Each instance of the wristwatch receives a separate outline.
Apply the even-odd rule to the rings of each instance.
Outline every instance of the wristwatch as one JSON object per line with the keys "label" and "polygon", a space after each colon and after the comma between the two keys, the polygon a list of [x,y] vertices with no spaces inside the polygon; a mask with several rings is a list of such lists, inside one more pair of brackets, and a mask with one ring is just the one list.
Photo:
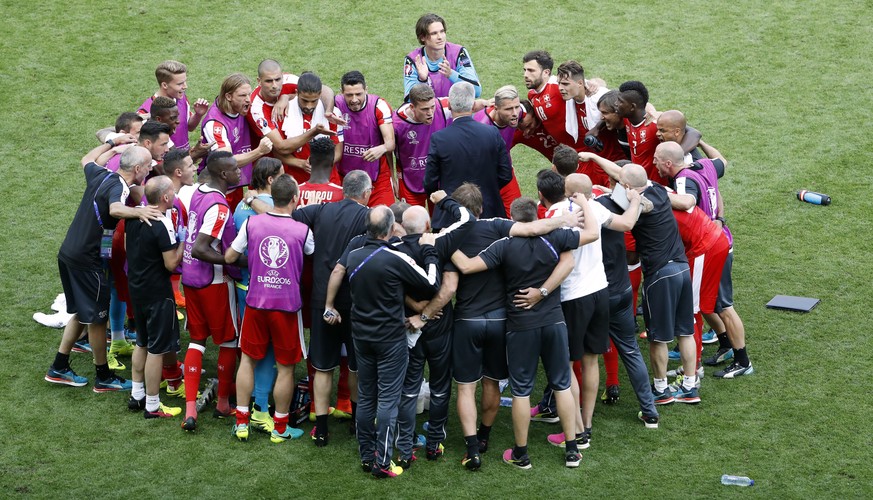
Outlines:
{"label": "wristwatch", "polygon": [[105,144],[109,145],[111,149],[112,148],[115,147],[115,144],[113,140],[111,139],[109,139],[105,141]]}
{"label": "wristwatch", "polygon": [[539,289],[540,292],[542,297],[544,298],[548,297],[549,293],[548,289],[544,287],[543,287]]}
{"label": "wristwatch", "polygon": [[426,315],[427,314],[422,313],[421,315],[420,313],[420,319],[423,323],[427,323],[431,318]]}
{"label": "wristwatch", "polygon": [[251,204],[256,197],[257,196],[249,196],[244,200],[245,202],[245,204],[251,206]]}

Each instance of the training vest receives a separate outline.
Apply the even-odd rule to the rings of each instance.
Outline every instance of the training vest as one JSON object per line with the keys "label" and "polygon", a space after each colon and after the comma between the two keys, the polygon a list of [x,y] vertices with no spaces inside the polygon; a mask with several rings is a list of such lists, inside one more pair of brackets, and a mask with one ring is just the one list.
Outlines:
{"label": "training vest", "polygon": [[252,308],[290,312],[297,312],[302,306],[300,282],[303,265],[303,250],[309,229],[306,225],[284,216],[267,213],[250,217],[247,222],[248,258],[250,277],[246,304]]}
{"label": "training vest", "polygon": [[[443,97],[447,97],[450,89],[453,84],[450,79],[437,71],[429,71],[428,83],[432,88],[437,98]],[[453,43],[447,42],[445,46],[445,59],[452,70],[457,70],[456,65],[462,46]],[[422,56],[422,60],[427,58],[424,47],[420,47],[411,51],[407,56],[413,62],[417,56]]]}
{"label": "training vest", "polygon": [[[174,147],[188,150],[190,145],[189,140],[188,122],[189,114],[189,105],[186,95],[179,99],[175,99],[179,115],[179,123],[170,138]],[[145,100],[140,109],[150,112],[155,95]]]}
{"label": "training vest", "polygon": [[[699,198],[697,204],[712,221],[718,216],[718,205],[721,197],[718,188],[718,176],[714,166],[710,159],[702,159],[695,162],[703,168],[696,170],[689,168],[684,168],[677,173],[676,178],[689,178],[696,182],[700,191]],[[723,230],[731,247],[733,242],[732,235],[728,227],[724,225]]]}
{"label": "training vest", "polygon": [[223,254],[226,248],[230,246],[236,236],[236,229],[224,194],[218,191],[211,190],[205,192],[198,188],[193,195],[188,212],[188,227],[184,247],[182,263],[182,281],[183,285],[195,288],[203,288],[213,283],[223,270],[223,266],[217,265],[193,258],[192,253],[194,243],[200,231],[204,215],[214,205],[219,204],[228,207],[228,215],[217,251]]}
{"label": "training vest", "polygon": [[425,173],[426,160],[431,138],[434,133],[447,127],[451,120],[446,118],[445,112],[438,101],[434,115],[433,122],[429,125],[414,123],[402,118],[394,111],[393,124],[395,132],[395,154],[398,164],[398,169],[407,188],[414,193],[424,193],[423,185]]}
{"label": "training vest", "polygon": [[337,169],[343,177],[353,170],[364,170],[373,182],[377,179],[380,168],[380,159],[372,162],[365,161],[362,156],[368,150],[383,143],[383,138],[376,119],[376,106],[379,96],[367,93],[365,106],[359,111],[355,112],[351,111],[341,95],[336,97],[335,104],[348,124],[343,127],[343,153]]}
{"label": "training vest", "polygon": [[[225,113],[213,103],[202,120],[201,129],[201,136],[203,136],[203,129],[207,123],[214,120],[220,122],[225,128],[230,144],[232,154],[236,155],[249,152],[251,151],[251,143],[250,130],[244,114],[240,114],[234,118]],[[241,171],[240,183],[235,186],[228,186],[228,190],[241,186],[249,186],[252,176],[252,163],[244,164],[239,166]],[[206,167],[206,157],[201,162],[199,171]]]}

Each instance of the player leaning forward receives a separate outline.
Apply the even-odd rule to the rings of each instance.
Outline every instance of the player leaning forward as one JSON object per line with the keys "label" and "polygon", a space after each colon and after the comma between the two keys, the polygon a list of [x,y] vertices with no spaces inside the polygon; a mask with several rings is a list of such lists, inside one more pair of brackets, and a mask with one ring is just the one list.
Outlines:
{"label": "player leaning forward", "polygon": [[233,429],[237,439],[247,440],[249,433],[249,403],[253,387],[254,365],[265,356],[268,346],[272,344],[277,363],[278,373],[273,393],[276,406],[275,427],[271,434],[271,442],[278,443],[301,436],[303,431],[287,426],[293,386],[293,367],[302,359],[304,347],[301,309],[300,281],[304,254],[311,255],[314,249],[314,240],[308,226],[292,219],[291,214],[299,200],[299,189],[295,180],[287,175],[276,178],[272,185],[274,208],[269,212],[251,217],[244,222],[230,248],[225,251],[225,258],[228,264],[235,263],[249,248],[248,259],[250,279],[240,340],[242,356],[236,380],[237,392],[236,424]]}

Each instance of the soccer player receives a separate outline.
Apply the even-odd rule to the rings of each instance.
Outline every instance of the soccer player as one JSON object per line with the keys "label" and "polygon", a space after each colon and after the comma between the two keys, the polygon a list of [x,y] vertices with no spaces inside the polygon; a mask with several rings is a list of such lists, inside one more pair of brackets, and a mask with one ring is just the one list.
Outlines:
{"label": "soccer player", "polygon": [[731,275],[733,256],[732,248],[733,236],[724,221],[724,207],[721,195],[718,189],[718,179],[724,175],[726,161],[718,150],[701,141],[701,146],[708,157],[689,164],[685,160],[684,153],[679,145],[674,142],[669,142],[659,145],[654,157],[659,173],[670,181],[677,193],[670,196],[673,207],[680,210],[687,210],[698,205],[711,219],[720,223],[731,247],[725,264],[719,291],[719,301],[715,310],[718,314],[707,314],[703,311],[708,323],[721,335],[719,350],[715,356],[706,360],[705,364],[715,365],[731,358],[730,354],[739,355],[728,369],[715,373],[718,378],[733,378],[753,371],[745,348],[745,332],[743,323],[733,306]]}
{"label": "soccer player", "polygon": [[[240,202],[233,214],[235,228],[240,228],[248,218],[273,208],[272,184],[280,176],[284,174],[281,162],[275,158],[263,157],[255,163],[248,198]],[[274,428],[274,420],[269,413],[269,396],[273,389],[273,384],[277,374],[275,356],[272,347],[268,346],[263,357],[256,362],[254,369],[254,386],[253,391],[254,403],[248,423],[255,429],[271,435]],[[246,297],[250,284],[249,269],[240,269],[241,279],[235,281],[237,309],[241,323],[245,318]],[[258,210],[252,207],[257,199]]]}
{"label": "soccer player", "polygon": [[[93,161],[115,145],[110,141],[92,150],[82,158],[86,185],[82,200],[58,253],[58,265],[67,305],[67,313],[74,314],[66,326],[55,358],[44,379],[49,382],[78,387],[88,384],[88,379],[77,375],[70,367],[69,354],[85,324],[96,367],[95,392],[130,390],[131,383],[113,373],[108,367],[106,355],[106,324],[109,306],[108,278],[103,261],[108,255],[101,255],[104,238],[110,239],[119,219],[138,218],[145,220],[158,220],[162,215],[160,211],[150,207],[132,208],[125,205],[131,184],[141,184],[151,169],[151,155],[147,149],[137,146],[129,147],[122,155],[118,172],[108,172]],[[120,143],[132,143],[134,138],[128,135],[114,139]]]}
{"label": "soccer player", "polygon": [[219,346],[217,403],[214,416],[221,418],[232,415],[229,399],[237,356],[237,316],[233,283],[226,275],[224,253],[236,236],[236,230],[226,198],[228,187],[240,184],[240,168],[233,154],[228,151],[213,151],[207,158],[208,181],[197,188],[192,197],[188,211],[189,220],[182,267],[182,282],[185,287],[189,329],[191,340],[185,358],[185,377],[186,413],[182,428],[187,431],[195,431],[197,423],[196,403],[206,339],[211,336],[214,343]]}
{"label": "soccer player", "polygon": [[523,58],[524,79],[526,88],[528,88],[528,98],[536,115],[546,132],[558,142],[571,146],[575,145],[575,140],[566,130],[566,106],[558,84],[558,80],[552,73],[554,62],[549,53],[542,50],[537,50],[526,53]]}
{"label": "soccer player", "polygon": [[[300,185],[305,181],[307,173],[303,167],[303,162],[295,157],[293,153],[306,144],[305,135],[287,139],[282,128],[290,97],[297,94],[299,76],[283,72],[280,63],[271,59],[267,59],[258,64],[258,85],[253,91],[251,97],[251,107],[246,117],[252,131],[257,138],[268,136],[274,144],[271,155],[283,161],[286,172],[293,175]],[[326,119],[337,121],[337,117],[333,114],[335,93],[331,88],[325,85],[321,89],[320,100],[324,106]]]}
{"label": "soccer player", "polygon": [[189,105],[186,93],[187,85],[187,65],[177,61],[169,60],[163,62],[156,67],[155,74],[159,88],[153,96],[145,100],[138,110],[140,114],[151,114],[151,106],[154,99],[159,96],[171,98],[176,101],[179,113],[179,124],[171,138],[175,147],[186,149],[189,148],[189,133],[195,131],[208,110],[209,102],[201,98],[195,101],[193,107]]}
{"label": "soccer player", "polygon": [[342,179],[349,171],[362,170],[368,173],[373,183],[373,191],[369,201],[370,207],[382,204],[389,206],[395,201],[395,188],[389,153],[394,150],[395,144],[391,108],[381,97],[368,93],[364,76],[358,71],[350,71],[343,75],[341,81],[341,96],[337,96],[335,106],[346,122],[343,131],[343,153],[337,165],[338,180]]}
{"label": "soccer player", "polygon": [[447,98],[436,98],[433,89],[426,84],[420,83],[412,86],[408,93],[408,102],[399,107],[392,117],[395,139],[395,156],[398,181],[398,199],[412,205],[426,206],[428,199],[423,186],[427,154],[432,134],[447,127],[451,123],[452,117]]}
{"label": "soccer player", "polygon": [[[567,103],[565,124],[568,134],[575,139],[574,150],[579,151],[597,152],[602,157],[615,161],[627,159],[614,132],[608,129],[599,131],[594,142],[588,138],[590,133],[601,121],[601,114],[597,103],[609,90],[604,86],[589,85],[585,78],[584,69],[578,62],[572,60],[561,64],[557,70],[558,83],[561,94]],[[600,169],[590,164],[580,163],[578,173],[588,175],[594,185],[609,186],[609,177]],[[595,144],[588,146],[586,140]]]}
{"label": "soccer player", "polygon": [[[458,250],[451,259],[462,273],[467,274],[498,268],[503,276],[507,319],[506,350],[510,381],[513,397],[512,415],[515,446],[505,451],[503,457],[504,462],[518,468],[529,469],[531,465],[527,450],[527,443],[530,414],[529,398],[535,381],[538,361],[541,357],[550,385],[554,388],[557,405],[565,436],[565,466],[578,467],[582,458],[575,439],[577,405],[575,409],[571,392],[571,375],[566,324],[560,306],[560,297],[557,288],[573,267],[573,259],[569,251],[596,240],[597,232],[587,201],[581,198],[579,202],[584,218],[584,230],[578,234],[570,230],[557,230],[538,238],[505,238],[497,241],[471,259]],[[511,210],[514,222],[530,222],[536,220],[536,204],[532,199],[523,197],[513,202]],[[563,272],[553,273],[558,265]]]}
{"label": "soccer player", "polygon": [[[370,178],[364,171],[351,171],[343,180],[343,198],[340,202],[311,205],[296,210],[293,215],[294,219],[308,225],[314,234],[316,249],[313,255],[312,328],[310,334],[310,359],[315,370],[313,400],[316,416],[316,424],[312,437],[316,446],[320,447],[328,445],[328,428],[327,421],[334,370],[340,365],[342,345],[351,346],[351,333],[349,321],[335,326],[322,319],[327,307],[326,302],[328,281],[336,263],[352,238],[365,232],[368,209],[366,205],[372,189]],[[356,411],[357,395],[357,365],[353,349],[348,349],[349,377],[348,381],[353,415]],[[344,317],[349,317],[351,306],[351,298],[345,283],[337,296],[336,309]]]}
{"label": "soccer player", "polygon": [[[692,140],[700,133],[688,126],[686,118],[682,112],[677,110],[668,110],[660,114],[656,120],[657,126],[657,134],[659,139],[662,143],[671,141],[680,144],[685,149],[687,140]],[[695,147],[699,144],[699,140],[690,151],[685,151],[685,155],[684,159],[686,163],[691,163],[704,157],[698,147]]]}
{"label": "soccer player", "polygon": [[[295,177],[298,183],[308,181],[311,169],[309,162],[310,151],[308,143],[314,138],[322,136],[329,136],[335,145],[343,142],[342,128],[334,123],[329,121],[325,106],[321,98],[324,87],[319,77],[312,72],[305,72],[298,78],[297,89],[297,95],[288,105],[285,117],[282,121],[280,129],[288,141],[299,141],[302,145],[292,152],[293,158],[284,158],[283,162],[292,168],[286,168],[286,173]],[[340,160],[342,153],[342,148],[336,148],[333,164]]]}
{"label": "soccer player", "polygon": [[[496,127],[504,141],[508,155],[514,144],[515,132],[518,126],[522,113],[518,92],[514,86],[508,85],[498,89],[494,95],[494,105],[485,108],[473,114],[473,119],[481,123]],[[521,191],[513,168],[511,181],[500,189],[500,193],[507,214],[512,201],[521,197]]]}
{"label": "soccer player", "polygon": [[347,322],[351,322],[355,351],[359,365],[359,407],[356,414],[357,430],[362,469],[370,469],[376,478],[396,477],[404,471],[391,461],[397,411],[409,356],[404,318],[404,295],[416,290],[423,294],[436,295],[440,285],[440,276],[437,269],[438,256],[434,246],[436,235],[430,233],[422,234],[419,241],[426,268],[419,267],[410,257],[393,249],[388,241],[391,237],[394,220],[393,212],[387,206],[376,206],[367,217],[368,238],[363,247],[350,252],[347,263],[352,306]]}
{"label": "soccer player", "polygon": [[298,206],[302,207],[307,205],[333,202],[342,200],[342,186],[329,182],[335,153],[335,145],[328,137],[320,137],[309,141],[311,175],[309,181],[300,184],[300,198]]}
{"label": "soccer player", "polygon": [[524,114],[519,121],[519,125],[515,132],[513,145],[522,144],[531,148],[543,155],[547,160],[551,160],[554,154],[555,148],[559,143],[545,131],[540,120],[537,117],[531,103],[527,98],[519,102],[524,109]]}
{"label": "soccer player", "polygon": [[452,85],[460,81],[466,81],[474,86],[476,98],[481,95],[481,84],[468,52],[465,47],[446,41],[446,24],[444,19],[438,15],[430,13],[422,16],[418,19],[415,29],[417,38],[422,47],[413,50],[407,54],[404,65],[404,100],[408,102],[409,94],[413,86],[419,83],[425,83],[432,87],[437,97],[446,97]]}
{"label": "soccer player", "polygon": [[244,222],[231,246],[225,253],[225,261],[231,265],[249,248],[253,249],[248,262],[251,275],[240,341],[242,356],[236,381],[237,393],[236,423],[232,429],[236,437],[244,441],[249,438],[249,404],[252,392],[255,364],[265,357],[268,346],[273,346],[278,372],[273,394],[276,403],[275,426],[271,434],[271,442],[280,443],[302,436],[303,431],[288,426],[288,417],[294,385],[293,375],[294,365],[302,359],[304,348],[302,320],[299,311],[302,305],[300,294],[300,280],[304,254],[311,254],[314,249],[314,240],[309,227],[290,218],[299,198],[297,182],[290,176],[280,176],[272,182],[271,191],[275,207],[269,212],[251,217]]}
{"label": "soccer player", "polygon": [[[171,127],[167,124],[154,121],[148,121],[140,127],[136,144],[147,149],[152,154],[152,167],[156,167],[162,161],[164,156],[170,147]],[[115,145],[109,150],[99,156],[96,160],[97,165],[103,165],[109,171],[116,172],[119,168],[121,157],[121,152],[130,147],[128,144]],[[108,141],[114,141],[114,138]]]}
{"label": "soccer player", "polygon": [[[214,150],[231,152],[240,168],[241,176],[238,184],[228,186],[228,204],[234,207],[242,199],[243,193],[241,188],[250,184],[252,169],[252,162],[272,151],[272,142],[267,136],[260,139],[257,149],[251,150],[251,134],[246,118],[251,104],[250,95],[252,90],[249,79],[241,73],[234,73],[225,78],[221,86],[218,96],[205,115],[201,131],[201,135],[204,143],[215,142]],[[206,159],[201,165],[201,170],[206,164]]]}
{"label": "soccer player", "polygon": [[[160,384],[164,356],[179,350],[179,327],[170,277],[181,262],[183,247],[177,240],[175,226],[170,218],[162,216],[157,222],[148,224],[139,220],[131,220],[125,226],[128,272],[128,285],[135,316],[138,320],[136,347],[132,361],[132,392],[127,405],[132,410],[142,410],[145,418],[170,418],[182,412],[178,407],[167,407],[160,402]],[[166,214],[172,209],[175,197],[172,180],[165,176],[157,176],[149,180],[145,187],[145,195],[149,206]]]}

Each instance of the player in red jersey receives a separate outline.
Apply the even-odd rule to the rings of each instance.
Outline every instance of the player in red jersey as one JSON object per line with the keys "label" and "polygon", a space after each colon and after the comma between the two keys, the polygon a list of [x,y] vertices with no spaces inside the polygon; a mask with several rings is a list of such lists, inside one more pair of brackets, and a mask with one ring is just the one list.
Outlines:
{"label": "player in red jersey", "polygon": [[562,97],[557,78],[551,74],[554,62],[548,52],[542,50],[530,51],[523,57],[525,86],[529,89],[528,98],[538,119],[542,122],[545,131],[560,143],[572,146],[576,141],[567,133],[565,125],[566,119],[566,106]]}
{"label": "player in red jersey", "polygon": [[[572,147],[578,152],[594,152],[612,161],[619,161],[627,158],[622,150],[615,132],[610,130],[600,131],[595,138],[589,139],[588,135],[601,121],[601,115],[598,105],[599,100],[609,91],[606,87],[591,83],[585,79],[584,70],[580,63],[571,60],[561,64],[557,69],[558,83],[562,98],[567,102],[565,127],[568,134],[576,140]],[[577,172],[588,175],[594,185],[609,186],[609,177],[602,170],[589,163],[581,163]]]}
{"label": "player in red jersey", "polygon": [[642,166],[646,171],[648,179],[659,184],[664,184],[665,180],[659,175],[654,164],[654,155],[655,149],[660,142],[657,136],[657,127],[656,123],[647,119],[646,114],[646,108],[649,98],[648,89],[639,81],[627,81],[620,85],[617,112],[622,117],[627,134],[632,162]]}
{"label": "player in red jersey", "polygon": [[309,142],[311,173],[310,181],[300,184],[300,198],[298,206],[302,207],[307,205],[339,201],[343,198],[342,187],[330,182],[330,177],[334,155],[335,146],[331,140],[326,137],[319,137]]}
{"label": "player in red jersey", "polygon": [[[284,137],[289,141],[300,141],[300,146],[291,153],[294,158],[285,163],[293,167],[285,171],[300,182],[304,182],[309,179],[311,168],[309,161],[310,153],[308,141],[320,136],[330,136],[335,145],[343,142],[342,127],[329,121],[325,106],[321,99],[324,87],[319,77],[312,72],[304,72],[299,78],[297,84],[297,95],[289,104],[283,120],[279,127]],[[342,148],[336,148],[333,164],[337,163],[342,158]]]}
{"label": "player in red jersey", "polygon": [[522,144],[531,148],[537,151],[547,159],[551,161],[556,147],[559,143],[543,128],[542,124],[535,114],[532,104],[529,100],[525,99],[519,101],[525,112],[523,116],[519,121],[519,125],[515,132],[513,140],[513,147],[518,144]]}
{"label": "player in red jersey", "polygon": [[[267,59],[258,64],[258,85],[251,94],[251,107],[246,117],[254,138],[269,137],[273,143],[272,156],[282,161],[285,166],[285,171],[295,177],[299,184],[306,180],[306,160],[294,157],[294,152],[306,144],[305,136],[287,138],[282,129],[285,114],[291,98],[297,94],[299,76],[284,72],[277,60]],[[326,118],[341,125],[341,119],[333,114],[335,93],[329,86],[322,85],[320,100],[324,107]]]}

